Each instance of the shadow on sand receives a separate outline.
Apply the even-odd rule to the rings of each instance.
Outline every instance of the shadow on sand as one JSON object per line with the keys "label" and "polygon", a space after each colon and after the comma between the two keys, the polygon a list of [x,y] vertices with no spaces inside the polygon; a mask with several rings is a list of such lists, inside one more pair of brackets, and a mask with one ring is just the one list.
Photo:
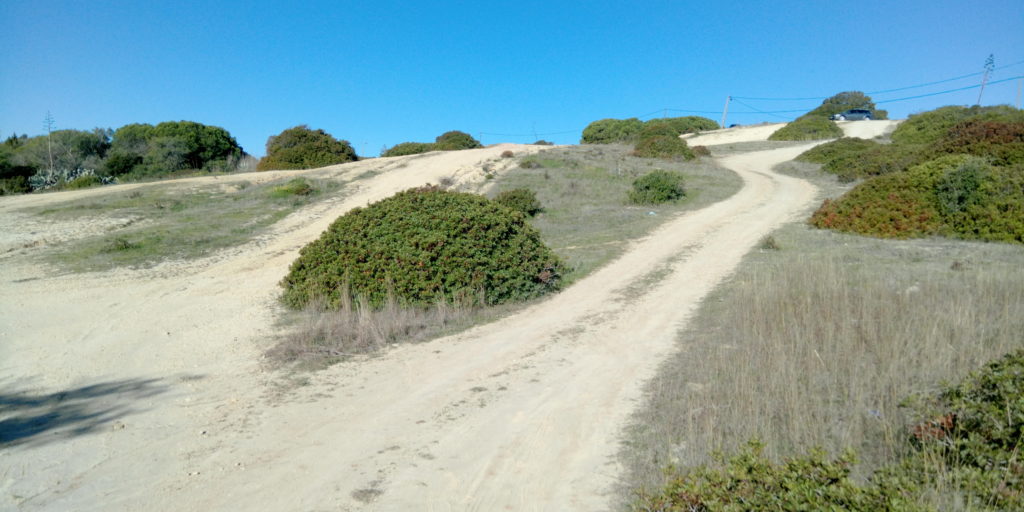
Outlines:
{"label": "shadow on sand", "polygon": [[31,444],[39,445],[87,434],[122,417],[140,411],[134,405],[137,401],[166,392],[169,387],[160,379],[129,379],[99,383],[48,394],[36,394],[14,391],[0,390],[0,450],[20,445]]}

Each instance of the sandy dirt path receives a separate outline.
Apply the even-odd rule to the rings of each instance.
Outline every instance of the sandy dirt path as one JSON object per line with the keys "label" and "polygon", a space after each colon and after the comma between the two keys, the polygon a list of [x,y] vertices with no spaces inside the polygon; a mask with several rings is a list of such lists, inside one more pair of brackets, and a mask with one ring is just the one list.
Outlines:
{"label": "sandy dirt path", "polygon": [[[706,294],[732,270],[761,237],[808,207],[816,192],[808,182],[772,173],[769,168],[806,150],[811,145],[732,156],[721,161],[744,179],[744,188],[729,199],[670,221],[650,236],[633,244],[625,255],[560,294],[496,322],[429,343],[396,347],[380,357],[337,365],[312,376],[307,386],[274,397],[272,384],[278,377],[259,365],[260,341],[272,332],[274,287],[301,244],[313,238],[341,211],[416,184],[446,176],[461,164],[471,176],[474,161],[437,161],[471,155],[430,157],[368,180],[357,193],[314,218],[285,220],[276,238],[210,265],[170,269],[167,275],[90,275],[30,280],[39,269],[21,266],[0,292],[4,383],[9,403],[29,413],[53,409],[66,422],[0,452],[0,501],[27,510],[607,510],[617,471],[618,433],[641,398],[641,386],[673,348],[675,336]],[[476,154],[477,163],[494,155]]]}

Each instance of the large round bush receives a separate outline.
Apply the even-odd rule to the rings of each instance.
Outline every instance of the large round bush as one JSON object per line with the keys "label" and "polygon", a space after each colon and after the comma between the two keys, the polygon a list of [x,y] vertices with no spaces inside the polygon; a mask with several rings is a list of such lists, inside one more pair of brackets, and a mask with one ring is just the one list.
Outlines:
{"label": "large round bush", "polygon": [[628,119],[604,119],[592,122],[583,130],[582,134],[581,143],[586,144],[608,144],[622,142],[631,142],[635,140],[645,123],[636,118],[630,118]]}
{"label": "large round bush", "polygon": [[482,146],[480,142],[467,133],[455,130],[447,132],[439,136],[435,140],[434,149],[439,150],[448,151],[481,148]]}
{"label": "large round bush", "polygon": [[283,282],[285,304],[299,308],[320,298],[330,307],[337,307],[347,289],[353,296],[365,298],[372,306],[381,306],[390,292],[407,305],[430,305],[439,301],[476,300],[491,304],[528,299],[558,288],[559,259],[541,241],[537,232],[526,223],[524,216],[512,214],[508,209],[478,195],[445,191],[434,186],[405,191],[363,208],[358,208],[337,219],[319,239],[304,247]]}
{"label": "large round bush", "polygon": [[347,141],[336,139],[321,129],[311,129],[307,126],[303,125],[287,129],[279,134],[268,139],[266,147],[267,154],[258,164],[257,170],[304,169],[308,169],[349,162],[357,159],[355,151]]}

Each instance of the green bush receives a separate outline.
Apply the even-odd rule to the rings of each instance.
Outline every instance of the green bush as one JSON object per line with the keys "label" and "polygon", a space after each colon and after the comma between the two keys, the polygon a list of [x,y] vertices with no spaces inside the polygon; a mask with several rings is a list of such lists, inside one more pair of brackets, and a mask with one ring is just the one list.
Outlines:
{"label": "green bush", "polygon": [[542,210],[542,206],[533,191],[525,188],[516,188],[499,193],[494,199],[496,203],[522,213],[526,216],[534,216]]}
{"label": "green bush", "polygon": [[1007,106],[973,107],[947,106],[926,112],[912,115],[898,126],[891,136],[894,143],[932,144],[937,143],[946,136],[953,127],[962,122],[972,120],[1016,123],[1024,121],[1024,111]]}
{"label": "green bush", "polygon": [[484,146],[477,140],[465,132],[457,131],[449,131],[437,137],[434,145],[436,150],[449,151],[480,148]]}
{"label": "green bush", "polygon": [[685,141],[674,135],[656,135],[641,139],[636,145],[632,154],[637,157],[671,159],[682,158],[688,161],[696,157]]}
{"label": "green bush", "polygon": [[634,180],[632,188],[628,193],[628,198],[631,203],[638,204],[656,204],[676,200],[685,196],[684,179],[682,175],[678,173],[657,169],[646,174]]}
{"label": "green bush", "polygon": [[937,151],[946,153],[963,154],[969,154],[986,157],[995,165],[1010,165],[1020,163],[1024,164],[1024,121],[1018,122],[1002,122],[973,119],[955,124],[936,144]]}
{"label": "green bush", "polygon": [[680,117],[653,119],[646,122],[645,124],[653,124],[664,123],[669,125],[675,130],[677,135],[702,131],[713,130],[721,128],[716,121],[704,117],[696,116],[685,116]]}
{"label": "green bush", "polygon": [[283,185],[275,187],[270,191],[270,197],[281,198],[292,196],[305,196],[313,194],[317,191],[307,179],[301,178],[293,178]]}
{"label": "green bush", "polygon": [[842,137],[843,133],[841,129],[832,121],[826,117],[810,116],[804,116],[787,124],[774,132],[769,136],[768,140],[775,141],[793,141],[816,140],[835,138]]}
{"label": "green bush", "polygon": [[828,118],[832,115],[840,113],[850,109],[866,109],[872,111],[872,119],[879,120],[887,119],[887,112],[884,110],[878,110],[870,97],[859,91],[842,92],[824,100],[820,106],[805,114],[807,116]]}
{"label": "green bush", "polygon": [[859,511],[897,510],[906,511],[929,509],[917,505],[907,497],[905,487],[878,486],[862,486],[850,478],[850,467],[856,461],[850,452],[831,460],[821,450],[814,450],[808,455],[786,459],[780,463],[774,463],[763,454],[763,444],[753,440],[733,457],[717,455],[715,465],[699,467],[682,474],[674,468],[669,469],[670,482],[656,495],[641,494],[634,506],[635,511],[759,511],[763,510],[784,511],[838,510]]}
{"label": "green bush", "polygon": [[907,238],[939,234],[959,238],[1024,243],[1024,167],[993,167],[983,158],[967,155],[947,155],[913,167],[906,171],[883,175],[867,180],[836,200],[828,200],[811,216],[810,223],[818,227],[888,238]]}
{"label": "green bush", "polygon": [[329,307],[338,307],[346,293],[365,298],[374,308],[382,305],[392,293],[400,302],[416,306],[428,306],[440,301],[476,300],[488,305],[532,298],[558,288],[560,261],[540,240],[538,233],[519,215],[510,215],[508,209],[477,195],[444,191],[436,187],[425,187],[406,191],[363,208],[357,208],[337,219],[319,239],[304,247],[282,283],[284,288],[283,301],[291,307],[302,307],[314,300],[322,299]]}
{"label": "green bush", "polygon": [[419,154],[437,150],[434,144],[430,143],[408,142],[403,142],[392,147],[382,152],[381,156],[386,157],[403,156],[408,155]]}
{"label": "green bush", "polygon": [[872,111],[873,119],[886,119],[887,113],[883,110],[876,110],[875,106],[870,97],[858,91],[850,91],[837,94],[823,101],[821,105],[796,119],[770,135],[768,140],[777,141],[790,141],[817,140],[842,137],[843,132],[835,123],[829,120],[829,116],[851,109],[867,109]]}
{"label": "green bush", "polygon": [[681,133],[676,127],[669,123],[660,120],[658,121],[651,121],[644,124],[637,136],[638,140],[642,140],[657,136],[679,137]]}
{"label": "green bush", "polygon": [[92,175],[82,175],[64,184],[61,188],[65,190],[72,190],[88,188],[102,185],[102,181],[98,176]]}
{"label": "green bush", "polygon": [[858,138],[845,137],[823,144],[818,145],[797,156],[795,160],[806,162],[826,164],[835,159],[840,158],[844,158],[850,155],[858,155],[870,149],[878,146],[879,144],[873,141]]}
{"label": "green bush", "polygon": [[592,122],[582,131],[581,144],[605,144],[629,142],[635,141],[644,125],[643,122],[636,118],[622,119],[604,119]]}
{"label": "green bush", "polygon": [[336,139],[321,129],[314,130],[305,125],[301,125],[285,130],[278,135],[269,137],[266,147],[267,154],[259,162],[257,170],[288,169],[308,169],[355,161],[358,157],[348,141]]}
{"label": "green bush", "polygon": [[712,154],[710,150],[707,146],[697,145],[690,148],[693,153],[696,157],[710,157]]}
{"label": "green bush", "polygon": [[0,179],[0,196],[5,195],[13,195],[31,192],[27,177],[21,176],[17,176],[10,178]]}

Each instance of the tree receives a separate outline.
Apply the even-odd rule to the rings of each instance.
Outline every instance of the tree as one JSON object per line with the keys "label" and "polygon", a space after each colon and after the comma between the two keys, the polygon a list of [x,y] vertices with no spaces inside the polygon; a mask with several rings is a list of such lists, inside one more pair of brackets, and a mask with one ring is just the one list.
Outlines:
{"label": "tree", "polygon": [[321,129],[310,129],[306,124],[283,130],[280,134],[268,138],[265,157],[261,159],[257,167],[258,170],[284,169],[307,169],[355,161],[358,157],[348,141],[336,139]]}

